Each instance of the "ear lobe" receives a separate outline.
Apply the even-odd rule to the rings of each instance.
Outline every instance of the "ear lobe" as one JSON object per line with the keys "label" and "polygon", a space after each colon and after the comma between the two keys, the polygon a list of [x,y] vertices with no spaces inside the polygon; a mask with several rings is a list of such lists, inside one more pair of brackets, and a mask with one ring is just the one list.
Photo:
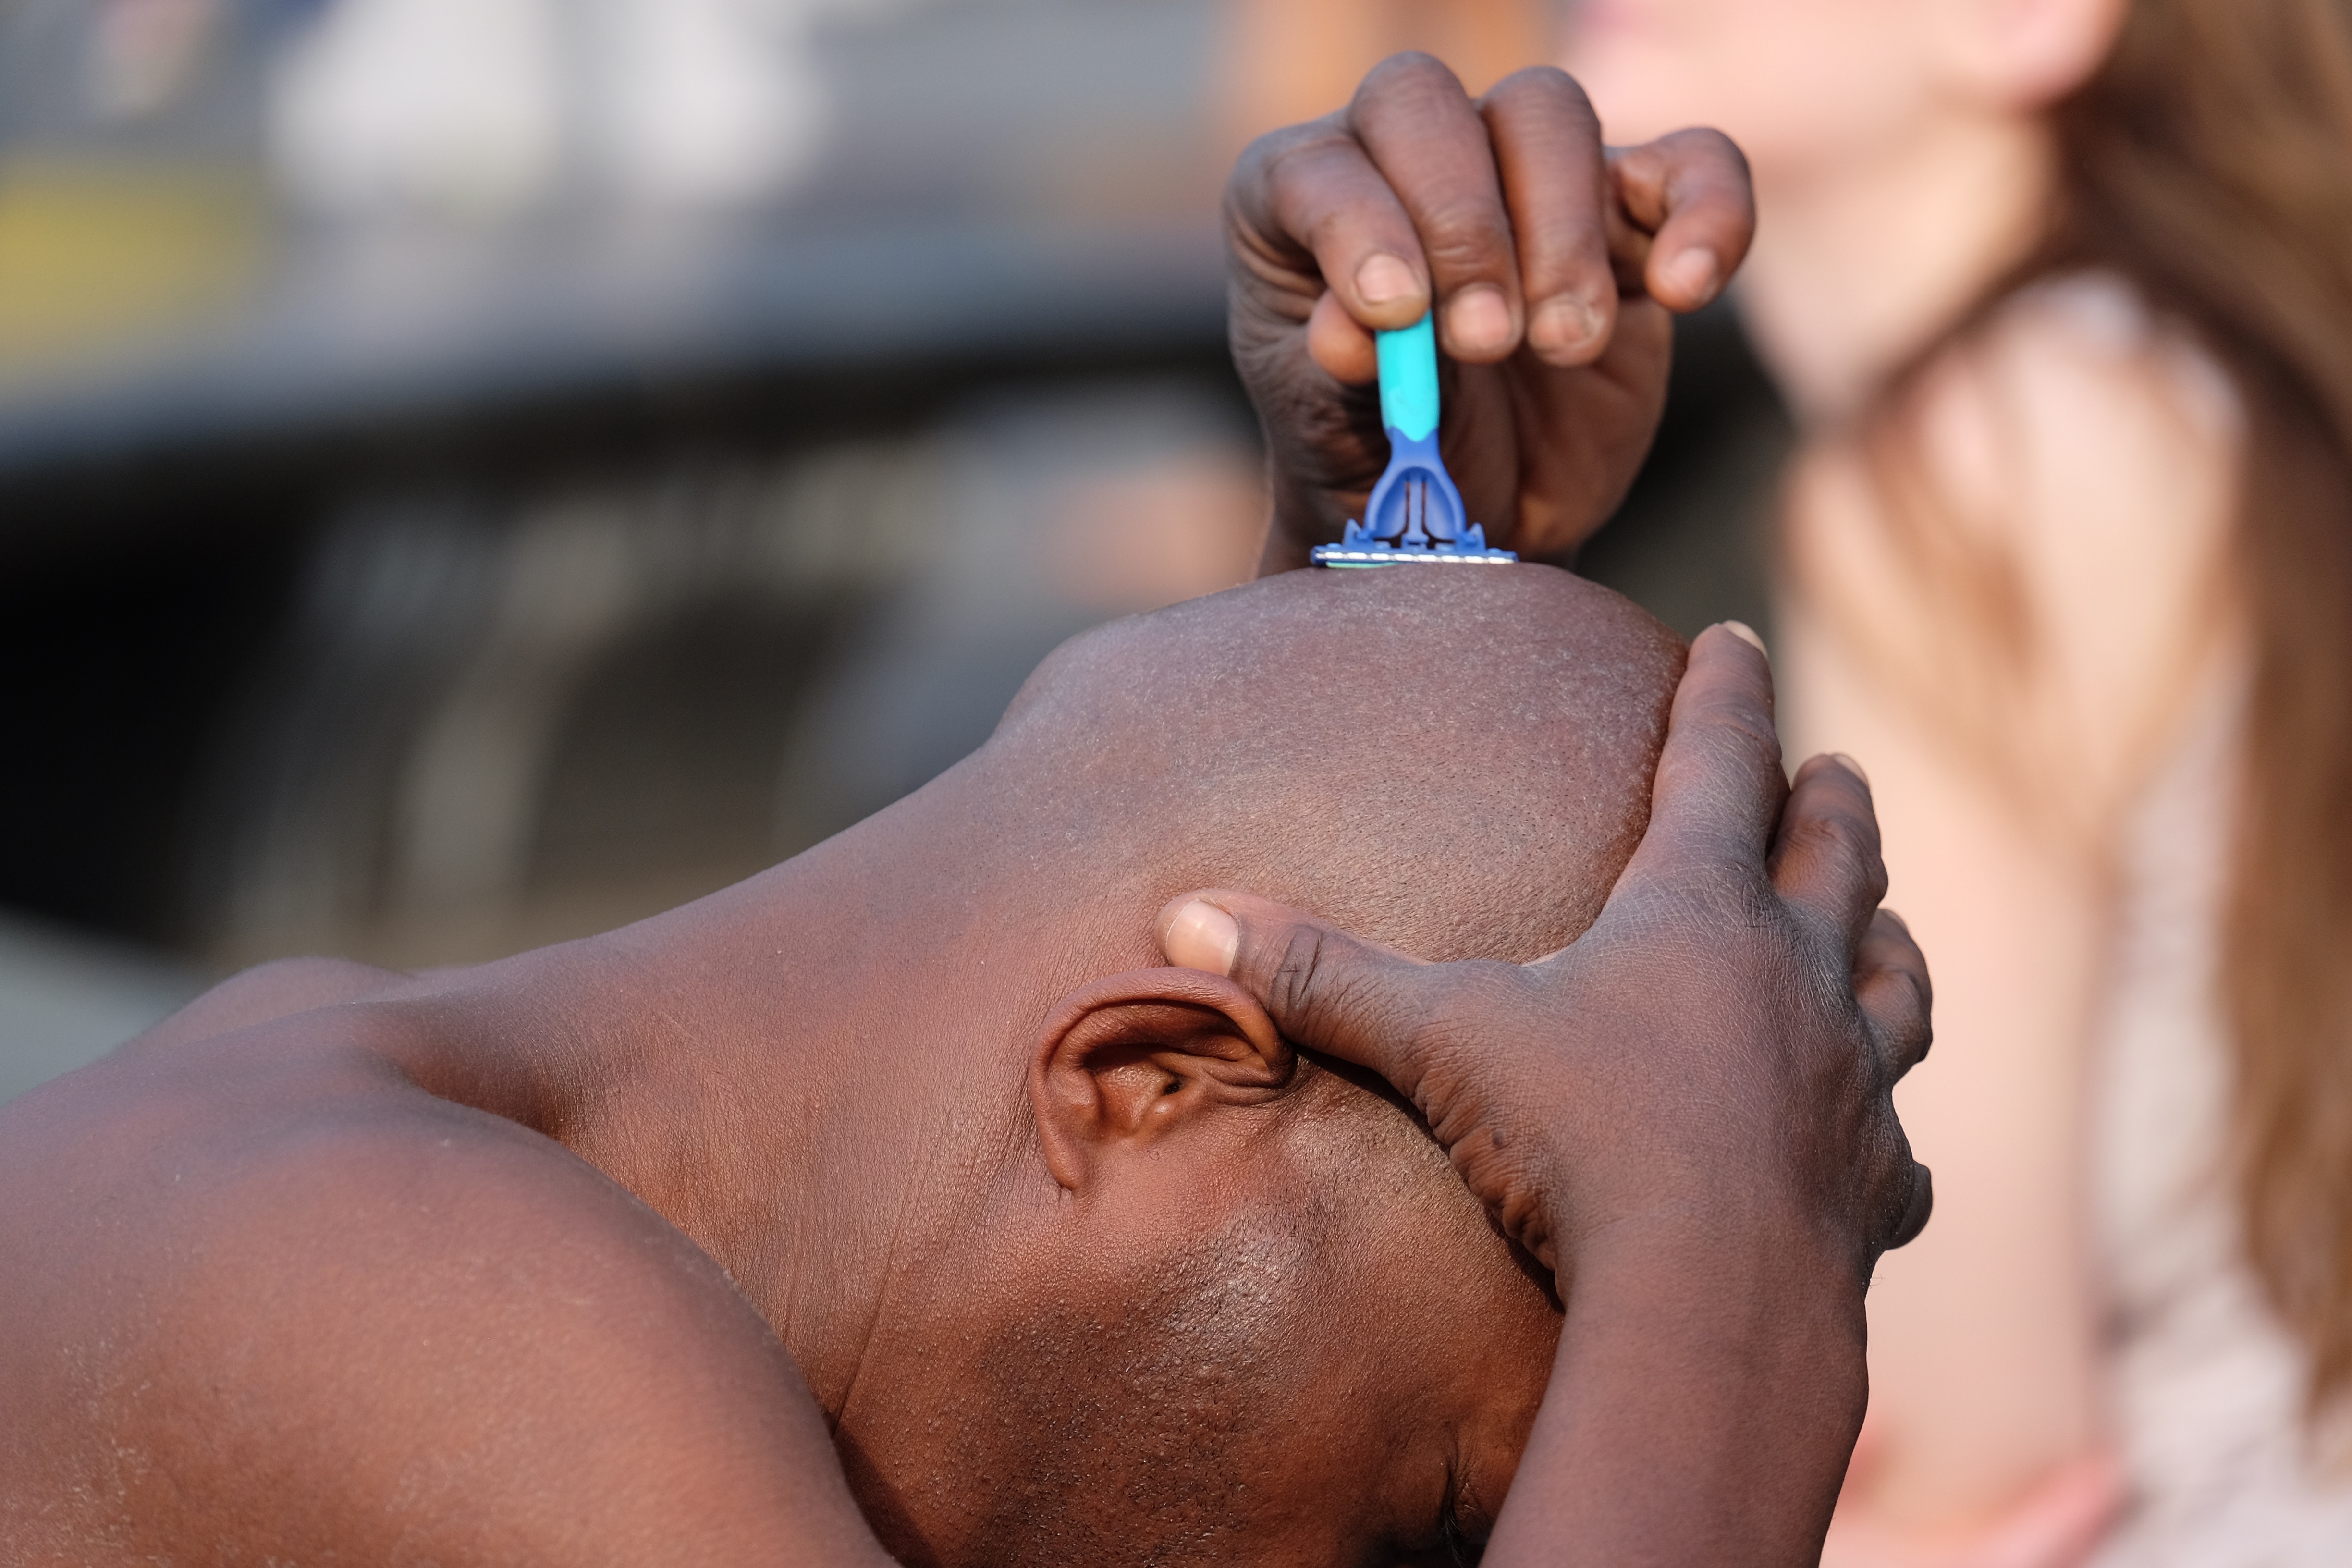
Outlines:
{"label": "ear lobe", "polygon": [[1261,1006],[1232,980],[1195,970],[1155,966],[1093,981],[1063,999],[1047,1023],[1033,1059],[1029,1088],[1045,1159],[1058,1184],[1073,1192],[1084,1185],[1104,1155],[1121,1148],[1141,1148],[1218,1108],[1265,1103],[1282,1093],[1294,1078],[1297,1058]]}

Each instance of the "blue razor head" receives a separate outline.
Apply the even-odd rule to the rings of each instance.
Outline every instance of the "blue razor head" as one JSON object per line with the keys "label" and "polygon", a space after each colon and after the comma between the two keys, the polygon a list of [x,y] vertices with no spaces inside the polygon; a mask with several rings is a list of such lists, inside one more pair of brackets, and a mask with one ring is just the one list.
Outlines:
{"label": "blue razor head", "polygon": [[1383,421],[1392,447],[1390,463],[1369,499],[1364,520],[1349,521],[1339,544],[1315,547],[1309,560],[1317,566],[1355,568],[1418,563],[1509,564],[1518,560],[1515,552],[1487,547],[1481,526],[1469,522],[1459,491],[1444,468],[1438,447],[1438,394],[1433,331],[1426,315],[1412,328],[1377,333]]}
{"label": "blue razor head", "polygon": [[1391,461],[1368,500],[1365,521],[1349,521],[1339,544],[1316,547],[1309,557],[1314,564],[1333,567],[1371,567],[1395,564],[1463,563],[1508,565],[1518,560],[1515,552],[1486,546],[1482,526],[1466,521],[1465,506],[1438,454],[1434,430],[1414,439],[1391,427]]}

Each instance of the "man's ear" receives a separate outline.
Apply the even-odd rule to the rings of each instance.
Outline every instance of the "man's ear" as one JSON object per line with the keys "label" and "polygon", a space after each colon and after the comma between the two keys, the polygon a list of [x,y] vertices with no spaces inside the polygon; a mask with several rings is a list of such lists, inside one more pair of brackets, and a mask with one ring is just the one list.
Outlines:
{"label": "man's ear", "polygon": [[1216,1108],[1263,1104],[1279,1096],[1296,1075],[1296,1058],[1262,1007],[1233,980],[1195,970],[1154,966],[1096,980],[1064,998],[1044,1029],[1031,1068],[1030,1091],[1045,1156],[1058,1184],[1078,1191],[1107,1152],[1145,1145]]}

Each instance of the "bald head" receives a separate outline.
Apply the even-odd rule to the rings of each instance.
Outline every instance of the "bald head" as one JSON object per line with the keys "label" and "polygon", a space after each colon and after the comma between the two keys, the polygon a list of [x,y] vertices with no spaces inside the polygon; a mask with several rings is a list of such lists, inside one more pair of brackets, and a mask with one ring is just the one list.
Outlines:
{"label": "bald head", "polygon": [[1152,917],[1172,895],[1201,887],[1248,888],[1429,958],[1530,959],[1566,944],[1591,924],[1640,837],[1683,647],[1670,633],[1617,595],[1553,569],[1295,573],[1110,626],[1067,643],[1037,671],[982,752],[870,827],[895,868],[887,884],[934,912],[907,945],[963,954],[932,1016],[971,1044],[972,1089],[953,1101],[965,1127],[976,1097],[1013,1091],[1015,1058],[1024,1090],[988,1134],[980,1199],[935,1262],[955,1287],[951,1310],[912,1313],[903,1394],[867,1364],[877,1403],[852,1479],[892,1545],[912,1560],[1119,1563],[1262,1561],[1383,1561],[1441,1552],[1447,1510],[1469,1516],[1497,1504],[1543,1387],[1559,1321],[1543,1272],[1512,1252],[1412,1115],[1374,1083],[1297,1056],[1230,982],[1160,963]]}
{"label": "bald head", "polygon": [[1146,919],[1170,895],[1197,886],[1244,886],[1428,958],[1530,958],[1560,946],[1591,923],[1646,823],[1650,778],[1684,653],[1678,638],[1625,599],[1560,571],[1527,565],[1507,571],[1429,568],[1288,574],[1102,628],[1066,645],[1036,672],[971,767],[989,796],[993,836],[1066,900],[1073,891]]}

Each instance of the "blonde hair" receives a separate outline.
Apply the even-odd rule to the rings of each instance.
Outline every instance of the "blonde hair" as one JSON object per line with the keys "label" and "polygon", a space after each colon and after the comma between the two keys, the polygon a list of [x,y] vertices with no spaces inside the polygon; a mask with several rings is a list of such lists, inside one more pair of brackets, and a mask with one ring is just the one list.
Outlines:
{"label": "blonde hair", "polygon": [[2109,58],[2052,117],[2058,155],[2058,195],[2042,242],[1889,383],[1861,422],[1861,447],[1908,567],[1973,623],[1973,644],[2013,669],[2029,658],[2023,606],[2000,560],[1970,548],[1924,478],[1916,411],[1933,366],[1983,342],[2001,310],[2034,283],[2093,270],[2120,276],[2229,373],[2247,415],[2228,563],[2253,651],[2253,690],[2221,974],[2235,1068],[2231,1149],[2249,1258],[2279,1314],[2308,1352],[2313,1413],[2352,1390],[2352,0],[2134,0]]}

